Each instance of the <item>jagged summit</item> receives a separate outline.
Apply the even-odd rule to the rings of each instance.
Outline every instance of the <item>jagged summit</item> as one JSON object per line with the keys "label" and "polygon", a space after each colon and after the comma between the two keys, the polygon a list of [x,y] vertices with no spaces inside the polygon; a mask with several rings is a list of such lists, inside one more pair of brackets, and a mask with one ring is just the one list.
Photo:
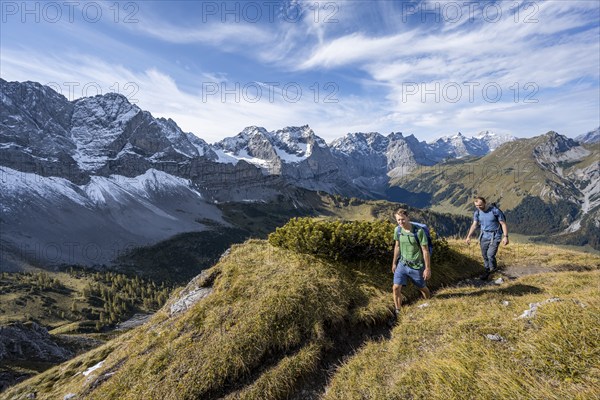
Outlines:
{"label": "jagged summit", "polygon": [[270,132],[262,127],[253,126],[247,127],[234,137],[226,138],[213,145],[219,156],[219,161],[226,163],[237,163],[240,159],[262,168],[273,170],[274,168],[280,170],[282,163],[299,163],[312,156],[315,147],[327,148],[325,141],[316,135],[308,125],[297,127],[288,127]]}
{"label": "jagged summit", "polygon": [[596,129],[576,137],[575,140],[583,144],[595,144],[600,143],[600,127],[596,128]]}
{"label": "jagged summit", "polygon": [[387,138],[379,133],[375,132],[364,133],[360,132],[349,133],[343,137],[335,140],[331,142],[331,147],[334,151],[348,155],[355,153],[365,154],[375,152],[381,152],[385,151],[389,142],[389,137]]}
{"label": "jagged summit", "polygon": [[590,154],[590,151],[580,146],[578,142],[572,139],[562,135],[554,131],[550,131],[542,136],[533,150],[533,154],[538,162],[550,166],[559,173],[558,171],[563,170],[558,166],[554,164],[558,162],[572,162],[580,160]]}

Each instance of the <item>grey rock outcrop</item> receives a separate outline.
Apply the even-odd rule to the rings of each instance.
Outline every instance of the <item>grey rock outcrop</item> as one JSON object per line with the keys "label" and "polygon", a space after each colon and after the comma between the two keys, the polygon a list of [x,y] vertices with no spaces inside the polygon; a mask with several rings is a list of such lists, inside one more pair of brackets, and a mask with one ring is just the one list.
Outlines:
{"label": "grey rock outcrop", "polygon": [[169,309],[169,314],[172,315],[180,314],[211,294],[213,290],[211,286],[216,276],[209,273],[205,270],[190,281],[182,291],[175,297],[170,299],[168,303],[164,306]]}
{"label": "grey rock outcrop", "polygon": [[71,358],[74,354],[69,350],[59,346],[45,328],[34,322],[25,324],[21,323],[16,323],[4,326],[0,326],[0,361],[5,360],[23,360],[45,362],[60,362]]}

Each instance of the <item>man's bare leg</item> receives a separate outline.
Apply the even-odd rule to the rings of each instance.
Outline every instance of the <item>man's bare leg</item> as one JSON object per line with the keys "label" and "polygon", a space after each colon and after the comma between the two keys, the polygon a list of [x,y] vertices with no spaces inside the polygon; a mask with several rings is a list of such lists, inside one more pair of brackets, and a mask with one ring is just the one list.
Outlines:
{"label": "man's bare leg", "polygon": [[393,297],[396,310],[400,310],[402,302],[402,295],[401,293],[402,285],[393,284]]}
{"label": "man's bare leg", "polygon": [[428,299],[431,298],[431,294],[427,286],[423,287],[425,288],[420,288],[419,290],[421,293],[424,299]]}

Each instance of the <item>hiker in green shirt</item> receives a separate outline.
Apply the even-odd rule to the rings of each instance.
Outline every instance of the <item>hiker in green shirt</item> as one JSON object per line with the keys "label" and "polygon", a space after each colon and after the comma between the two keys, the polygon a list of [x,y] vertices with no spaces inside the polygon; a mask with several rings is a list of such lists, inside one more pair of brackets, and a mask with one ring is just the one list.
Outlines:
{"label": "hiker in green shirt", "polygon": [[431,277],[430,256],[426,234],[422,228],[414,228],[409,219],[406,209],[398,209],[395,213],[395,218],[400,228],[395,230],[394,237],[395,244],[394,251],[394,256],[392,264],[392,272],[394,273],[393,286],[393,297],[397,315],[400,309],[402,301],[401,289],[407,284],[407,278],[411,279],[422,295],[426,299],[430,298],[431,294],[425,282]]}

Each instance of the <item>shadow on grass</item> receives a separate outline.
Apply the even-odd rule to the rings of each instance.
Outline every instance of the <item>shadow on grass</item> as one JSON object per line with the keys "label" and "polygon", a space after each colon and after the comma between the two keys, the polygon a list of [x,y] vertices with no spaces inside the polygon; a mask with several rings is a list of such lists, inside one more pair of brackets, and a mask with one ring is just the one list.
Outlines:
{"label": "shadow on grass", "polygon": [[504,287],[487,287],[482,289],[467,293],[450,293],[438,294],[434,296],[437,298],[444,299],[449,298],[482,296],[491,293],[495,293],[507,295],[517,296],[521,296],[531,294],[535,294],[542,293],[544,290],[534,286],[521,284],[515,284],[510,286]]}

